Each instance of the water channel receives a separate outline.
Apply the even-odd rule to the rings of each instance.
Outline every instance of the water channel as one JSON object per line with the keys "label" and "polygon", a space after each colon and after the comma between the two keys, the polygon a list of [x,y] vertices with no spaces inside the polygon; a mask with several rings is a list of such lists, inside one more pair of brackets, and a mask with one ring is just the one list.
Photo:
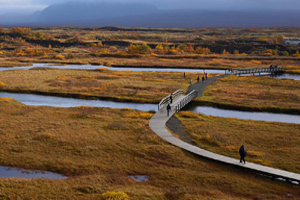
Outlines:
{"label": "water channel", "polygon": [[55,179],[63,179],[68,177],[62,176],[62,175],[50,172],[39,171],[27,170],[15,168],[7,167],[0,166],[0,178],[25,178],[29,179],[32,178],[36,178]]}
{"label": "water channel", "polygon": [[151,72],[183,72],[190,73],[188,72],[195,73],[200,73],[204,72],[211,73],[217,73],[224,74],[226,70],[210,69],[191,69],[171,68],[147,68],[127,67],[109,67],[101,65],[89,65],[91,64],[83,65],[62,65],[50,63],[35,63],[31,66],[10,67],[0,67],[0,71],[13,70],[17,70],[24,69],[26,70],[35,68],[40,67],[50,68],[65,69],[80,69],[91,70],[100,68],[104,68],[109,69],[115,71],[127,71],[127,70],[136,72],[140,71]]}
{"label": "water channel", "polygon": [[[51,63],[35,63],[31,66],[7,67],[0,67],[0,71],[13,70],[18,70],[22,69],[26,70],[31,69],[38,67],[52,68],[63,69],[80,69],[91,70],[100,68],[104,68],[116,71],[123,71],[127,70],[136,72],[139,71],[152,72],[150,71],[157,72],[171,72],[200,73],[204,72],[211,73],[215,73],[224,74],[226,70],[210,69],[194,69],[172,68],[148,68],[126,67],[109,67],[101,65],[89,65],[91,64],[83,65],[79,65],[73,64],[63,65]],[[300,75],[286,74],[283,74],[274,76],[271,77],[282,79],[289,79],[300,80]],[[270,76],[270,74],[264,73],[259,74],[262,76]]]}

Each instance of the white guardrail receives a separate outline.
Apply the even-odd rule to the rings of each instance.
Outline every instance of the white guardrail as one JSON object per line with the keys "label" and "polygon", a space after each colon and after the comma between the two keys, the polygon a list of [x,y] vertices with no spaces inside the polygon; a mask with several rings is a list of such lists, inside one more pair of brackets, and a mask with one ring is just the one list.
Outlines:
{"label": "white guardrail", "polygon": [[196,97],[198,96],[198,91],[194,90],[189,93],[190,94],[185,95],[185,96],[176,106],[176,110],[174,111],[178,112],[186,105],[190,102]]}
{"label": "white guardrail", "polygon": [[158,110],[165,105],[171,103],[171,101],[170,97],[172,96],[172,99],[173,101],[177,99],[178,97],[183,95],[184,94],[182,89],[180,89],[176,91],[170,95],[161,100],[161,101],[158,105]]}

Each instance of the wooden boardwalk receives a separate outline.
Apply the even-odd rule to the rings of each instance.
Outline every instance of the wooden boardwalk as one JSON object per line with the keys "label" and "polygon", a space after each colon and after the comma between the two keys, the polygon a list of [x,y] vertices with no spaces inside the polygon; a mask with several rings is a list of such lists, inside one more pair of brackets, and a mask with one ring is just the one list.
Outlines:
{"label": "wooden boardwalk", "polygon": [[[229,157],[210,152],[187,143],[182,141],[171,134],[166,128],[166,123],[175,113],[177,105],[185,98],[185,94],[176,98],[171,105],[171,109],[169,117],[167,115],[167,111],[165,106],[161,107],[151,119],[150,118],[149,124],[150,128],[159,136],[163,139],[172,144],[183,149],[200,156],[220,162],[232,165],[238,167],[247,169],[263,175],[270,176],[273,178],[281,178],[287,181],[296,181],[299,185],[300,181],[300,174],[298,174],[261,165],[248,162],[245,164],[240,163],[239,160]],[[198,96],[201,96],[205,87],[210,83],[217,79],[217,77],[208,78],[207,82],[194,84],[190,87],[190,91],[195,89],[198,88]],[[238,155],[238,148],[237,153]]]}
{"label": "wooden boardwalk", "polygon": [[244,68],[238,69],[236,68],[231,71],[225,71],[225,74],[241,75],[246,74],[259,74],[263,73],[278,74],[283,73],[285,72],[285,68],[280,66],[270,66],[268,67],[258,67]]}

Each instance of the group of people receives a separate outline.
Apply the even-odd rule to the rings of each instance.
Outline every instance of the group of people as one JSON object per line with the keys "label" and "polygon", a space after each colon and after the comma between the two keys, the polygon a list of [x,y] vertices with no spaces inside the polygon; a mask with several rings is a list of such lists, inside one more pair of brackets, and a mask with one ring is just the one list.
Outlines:
{"label": "group of people", "polygon": [[270,64],[272,65],[269,66],[271,72],[272,71],[276,71],[278,67],[277,65]]}
{"label": "group of people", "polygon": [[[203,77],[202,75],[202,82],[203,84],[204,80],[207,80],[208,76],[207,72],[206,74],[205,72]],[[198,75],[197,80],[198,83],[200,81],[200,77]]]}

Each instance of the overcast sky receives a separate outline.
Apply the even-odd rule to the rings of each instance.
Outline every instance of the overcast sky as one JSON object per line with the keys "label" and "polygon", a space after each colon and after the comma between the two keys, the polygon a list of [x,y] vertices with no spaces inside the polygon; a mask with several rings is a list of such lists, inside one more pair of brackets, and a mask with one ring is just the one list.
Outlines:
{"label": "overcast sky", "polygon": [[[296,10],[296,9],[300,10],[300,0],[137,0],[106,0],[106,2],[144,2],[153,4],[162,9],[179,9],[188,8],[193,9],[226,10],[263,10],[267,9],[280,10]],[[32,13],[38,10],[41,10],[52,4],[57,3],[61,3],[73,1],[77,0],[0,0],[0,14],[13,13]],[[83,2],[100,2],[104,0],[80,0]]]}

